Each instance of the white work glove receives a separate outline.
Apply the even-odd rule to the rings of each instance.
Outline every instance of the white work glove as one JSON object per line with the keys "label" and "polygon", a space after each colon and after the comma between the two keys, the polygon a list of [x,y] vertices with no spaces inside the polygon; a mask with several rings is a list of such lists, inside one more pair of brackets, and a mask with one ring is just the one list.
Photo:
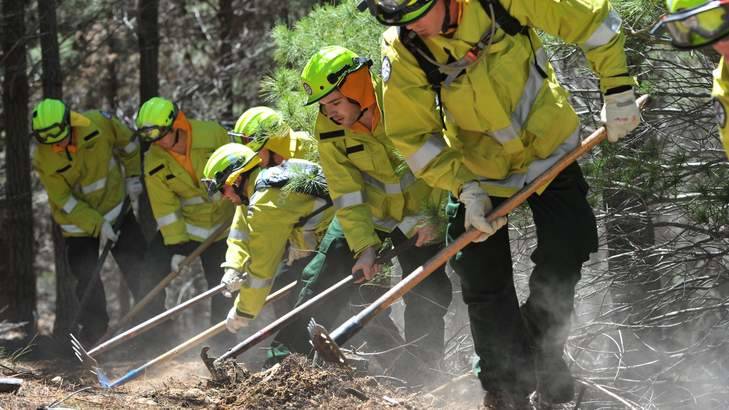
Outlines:
{"label": "white work glove", "polygon": [[236,306],[233,306],[229,311],[226,320],[225,325],[229,332],[236,334],[240,330],[247,327],[250,319],[239,315],[237,312]]}
{"label": "white work glove", "polygon": [[[362,251],[356,262],[353,266],[351,272],[354,273],[358,271],[358,270],[362,270],[366,281],[370,280],[379,272],[381,268],[381,264],[375,264],[377,251],[375,247],[371,246]],[[354,283],[361,283],[361,280]]]}
{"label": "white work glove", "polygon": [[473,242],[481,242],[485,240],[506,224],[507,220],[505,217],[500,217],[490,223],[486,219],[485,215],[489,213],[493,207],[489,196],[480,186],[477,181],[471,181],[464,184],[459,195],[459,201],[465,205],[465,212],[464,225],[466,230],[473,226],[476,229],[484,233]]}
{"label": "white work glove", "polygon": [[245,281],[246,274],[242,273],[235,269],[231,268],[225,268],[224,274],[222,278],[220,283],[226,287],[222,292],[223,295],[230,299],[235,292],[239,291],[240,287]]}
{"label": "white work glove", "polygon": [[291,245],[290,245],[288,249],[287,261],[286,262],[287,266],[291,266],[295,261],[307,257],[311,251],[297,248]]}
{"label": "white work glove", "polygon": [[99,236],[100,244],[103,249],[106,245],[108,241],[115,243],[118,239],[118,233],[115,232],[112,226],[109,222],[105,220],[102,225]]}
{"label": "white work glove", "polygon": [[127,177],[126,180],[126,192],[130,199],[134,213],[138,215],[139,199],[143,191],[143,185],[141,181],[140,177]]}
{"label": "white work glove", "polygon": [[640,122],[640,115],[639,108],[636,103],[635,95],[632,89],[626,91],[614,94],[604,95],[604,104],[601,113],[601,120],[605,125],[607,129],[608,139],[612,144],[623,138],[629,133],[637,127]]}
{"label": "white work glove", "polygon": [[181,266],[182,261],[186,259],[185,255],[176,254],[172,256],[170,266],[172,272],[177,272],[181,275],[186,275],[190,269],[190,265],[188,264]]}

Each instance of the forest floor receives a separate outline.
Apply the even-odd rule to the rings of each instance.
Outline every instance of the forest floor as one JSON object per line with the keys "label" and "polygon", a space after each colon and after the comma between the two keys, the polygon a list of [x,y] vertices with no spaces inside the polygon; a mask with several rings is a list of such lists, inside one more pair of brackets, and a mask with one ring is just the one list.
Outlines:
{"label": "forest floor", "polygon": [[[436,386],[409,388],[394,380],[356,374],[351,369],[325,364],[315,364],[301,356],[291,356],[278,365],[260,372],[239,371],[237,380],[223,384],[215,383],[201,361],[173,362],[125,385],[112,389],[105,389],[99,386],[95,376],[75,362],[59,360],[12,362],[7,358],[0,361],[0,375],[20,378],[23,382],[17,393],[0,393],[0,409],[59,408],[107,409],[126,408],[140,409],[155,408],[205,408],[230,409],[279,408],[286,409],[311,408],[424,409],[431,408],[470,409],[477,408],[481,397],[474,392],[475,377],[463,377],[443,388]],[[130,364],[116,363],[121,369]]]}

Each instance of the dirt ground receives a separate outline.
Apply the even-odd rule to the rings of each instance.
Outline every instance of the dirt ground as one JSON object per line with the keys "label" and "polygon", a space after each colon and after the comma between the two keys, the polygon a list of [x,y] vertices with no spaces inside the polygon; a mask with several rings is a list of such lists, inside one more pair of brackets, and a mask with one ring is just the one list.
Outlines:
{"label": "dirt ground", "polygon": [[288,409],[310,408],[415,409],[441,408],[458,409],[476,408],[481,397],[472,390],[475,379],[469,376],[438,390],[433,394],[427,393],[438,388],[410,389],[377,377],[356,375],[352,370],[325,364],[315,364],[301,356],[292,356],[280,364],[264,371],[254,373],[246,371],[239,372],[238,380],[227,384],[215,384],[201,361],[175,362],[127,384],[111,390],[99,387],[95,376],[74,362],[44,361],[12,363],[8,360],[0,361],[0,375],[17,377],[23,380],[23,384],[17,393],[0,393],[0,409],[54,408],[105,409],[128,408],[138,409],[157,408],[193,408],[242,409],[275,408]]}

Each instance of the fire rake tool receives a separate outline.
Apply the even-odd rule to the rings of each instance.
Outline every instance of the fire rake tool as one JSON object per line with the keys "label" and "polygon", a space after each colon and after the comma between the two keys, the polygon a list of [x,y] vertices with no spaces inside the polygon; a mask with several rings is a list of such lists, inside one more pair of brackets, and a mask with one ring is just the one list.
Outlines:
{"label": "fire rake tool", "polygon": [[176,306],[149,319],[126,331],[98,345],[87,352],[89,356],[97,356],[113,348],[122,343],[138,336],[180,313],[184,310],[222,292],[225,288],[225,284],[220,284]]}
{"label": "fire rake tool", "polygon": [[[74,350],[78,358],[85,364],[89,366],[91,370],[97,377],[100,385],[104,388],[114,388],[126,383],[136,378],[142,374],[148,369],[154,366],[168,361],[187,351],[193,347],[221,333],[226,330],[225,323],[225,319],[215,325],[164,353],[136,368],[129,371],[121,377],[113,381],[108,378],[96,360],[90,356],[90,352],[86,352],[76,338],[72,336],[72,342]],[[297,281],[294,281],[275,292],[269,295],[266,299],[266,304],[276,301],[288,294],[296,285]]]}
{"label": "fire rake tool", "polygon": [[115,326],[109,328],[106,333],[102,336],[101,341],[105,341],[111,337],[116,331],[130,322],[132,318],[139,314],[146,305],[150,302],[176,278],[183,269],[182,268],[188,266],[210,246],[214,243],[216,239],[226,231],[230,227],[223,223],[191,253],[181,262],[179,271],[175,272],[171,272],[165,277],[137,303],[132,308],[125,316],[121,318]]}
{"label": "fire rake tool", "polygon": [[[215,380],[222,380],[226,378],[217,370],[222,362],[230,358],[234,358],[253,347],[293,321],[297,316],[311,307],[326,299],[330,295],[353,282],[358,282],[364,279],[363,271],[357,271],[341,280],[285,314],[281,317],[252,335],[242,342],[228,350],[225,354],[217,358],[208,357],[207,353],[210,348],[204,347],[201,352],[201,358]],[[397,247],[384,252],[377,257],[376,263],[381,264],[388,261],[414,246],[417,237],[415,236]]]}
{"label": "fire rake tool", "polygon": [[[390,289],[374,302],[330,333],[323,327],[312,320],[309,325],[309,330],[311,341],[317,352],[324,359],[334,363],[344,364],[347,360],[339,347],[351,338],[376,316],[386,309],[421,282],[435,270],[445,263],[480,235],[480,231],[472,228],[462,234],[451,244],[439,252]],[[607,135],[606,127],[600,127],[584,140],[580,145],[569,152],[534,180],[490,212],[486,217],[490,223],[499,217],[505,216],[525,201],[540,188],[552,180],[569,165],[581,156],[606,139]],[[636,101],[641,109],[648,99],[648,95],[643,95]]]}

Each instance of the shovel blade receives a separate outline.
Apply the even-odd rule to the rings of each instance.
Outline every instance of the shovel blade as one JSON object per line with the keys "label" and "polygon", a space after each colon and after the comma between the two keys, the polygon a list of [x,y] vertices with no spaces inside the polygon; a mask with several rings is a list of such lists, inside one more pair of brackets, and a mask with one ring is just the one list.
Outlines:
{"label": "shovel blade", "polygon": [[322,326],[316,323],[312,317],[307,327],[310,337],[310,341],[318,354],[326,361],[343,365],[346,364],[346,359],[336,342],[331,337],[326,329]]}

